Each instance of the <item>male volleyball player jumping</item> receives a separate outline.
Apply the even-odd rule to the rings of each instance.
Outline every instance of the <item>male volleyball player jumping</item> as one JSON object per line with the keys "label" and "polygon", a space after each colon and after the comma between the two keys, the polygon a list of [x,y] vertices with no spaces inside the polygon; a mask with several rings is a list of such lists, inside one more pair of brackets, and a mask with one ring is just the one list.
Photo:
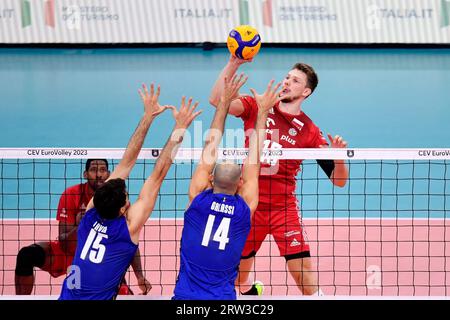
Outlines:
{"label": "male volleyball player jumping", "polygon": [[[104,184],[96,190],[94,196],[87,205],[86,212],[78,225],[77,246],[72,267],[62,286],[60,300],[108,300],[116,297],[120,282],[138,247],[139,236],[142,228],[152,212],[160,187],[172,163],[172,156],[177,146],[181,143],[185,131],[194,119],[201,112],[195,112],[196,102],[191,108],[192,98],[186,105],[184,96],[179,112],[172,106],[159,106],[158,99],[160,91],[159,86],[155,95],[153,84],[149,95],[146,86],[141,94],[145,107],[145,112],[136,130],[131,138],[121,161]],[[136,203],[130,205],[124,179],[126,179],[134,166],[151,123],[155,117],[168,108],[172,109],[176,124],[154,167],[152,174],[148,177],[143,186]]]}
{"label": "male volleyball player jumping", "polygon": [[[301,291],[306,295],[322,294],[318,286],[310,256],[310,249],[303,235],[303,230],[299,217],[298,203],[295,195],[296,185],[296,176],[300,168],[301,160],[279,160],[275,158],[265,157],[261,167],[259,204],[252,221],[252,228],[245,247],[243,251],[238,281],[241,291],[245,294],[257,294],[257,289],[255,285],[251,286],[248,282],[249,274],[253,264],[255,256],[267,234],[272,234],[278,246],[281,256],[285,257],[289,271]],[[304,100],[313,93],[318,83],[318,78],[312,67],[303,63],[296,63],[288,73],[283,83],[279,102],[274,103],[266,123],[268,137],[264,142],[264,149],[275,150],[285,148],[316,148],[329,146],[320,130],[302,110],[301,106]],[[229,113],[241,118],[244,122],[245,130],[253,127],[257,117],[257,105],[255,99],[250,96],[240,96],[231,102]],[[233,76],[241,64],[247,61],[236,58],[232,56],[218,78],[211,92],[210,101],[212,105],[217,106],[224,87],[224,78]],[[345,185],[348,178],[348,171],[343,159],[333,161],[318,161],[334,185],[341,187]],[[348,144],[339,136],[332,137],[328,135],[332,148],[345,148]],[[245,144],[249,145],[247,137]]]}
{"label": "male volleyball player jumping", "polygon": [[236,299],[235,282],[238,272],[241,253],[250,230],[251,216],[258,205],[258,178],[260,167],[260,154],[265,136],[264,127],[270,107],[278,100],[276,91],[280,85],[272,88],[273,80],[266,91],[262,96],[252,90],[258,106],[255,129],[251,135],[249,145],[249,153],[244,163],[241,176],[240,165],[232,163],[216,163],[218,147],[222,137],[226,117],[231,103],[246,80],[242,80],[242,76],[237,80],[235,75],[230,82],[225,79],[225,86],[222,92],[199,163],[193,175],[189,189],[189,204],[184,216],[184,225],[182,233],[180,255],[180,269],[174,292],[173,299],[194,300]]}

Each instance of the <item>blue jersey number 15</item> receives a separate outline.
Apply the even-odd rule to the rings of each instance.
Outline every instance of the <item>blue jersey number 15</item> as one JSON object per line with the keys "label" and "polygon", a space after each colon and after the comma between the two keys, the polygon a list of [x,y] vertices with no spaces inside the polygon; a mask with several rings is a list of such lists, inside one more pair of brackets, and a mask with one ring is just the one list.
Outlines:
{"label": "blue jersey number 15", "polygon": [[84,261],[89,251],[89,260],[94,263],[101,263],[104,257],[105,251],[106,250],[105,245],[101,244],[101,240],[109,237],[105,234],[96,232],[94,229],[91,229],[87,239],[81,253],[80,258]]}

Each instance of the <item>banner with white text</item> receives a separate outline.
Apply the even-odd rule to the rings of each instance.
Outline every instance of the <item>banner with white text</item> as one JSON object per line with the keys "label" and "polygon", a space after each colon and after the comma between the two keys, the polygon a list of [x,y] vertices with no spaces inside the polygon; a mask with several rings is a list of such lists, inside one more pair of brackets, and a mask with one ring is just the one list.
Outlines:
{"label": "banner with white text", "polygon": [[264,43],[363,43],[450,44],[450,0],[0,0],[0,43],[164,43],[198,43],[207,42],[224,43],[230,30],[235,26],[242,24],[253,25],[259,32]]}

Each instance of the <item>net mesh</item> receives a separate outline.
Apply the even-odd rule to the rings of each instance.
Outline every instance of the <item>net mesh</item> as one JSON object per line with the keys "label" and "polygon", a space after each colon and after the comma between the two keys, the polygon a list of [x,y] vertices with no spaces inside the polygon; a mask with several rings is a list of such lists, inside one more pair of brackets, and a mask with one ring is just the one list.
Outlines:
{"label": "net mesh", "polygon": [[[449,228],[450,188],[449,151],[433,149],[393,149],[317,150],[313,149],[284,152],[277,157],[292,159],[306,159],[297,177],[296,195],[301,209],[301,218],[310,248],[315,272],[321,289],[328,295],[421,296],[446,296],[450,291],[450,257]],[[55,241],[58,236],[57,208],[61,194],[68,187],[85,182],[82,175],[86,158],[105,158],[109,160],[111,170],[117,165],[123,153],[123,149],[82,149],[76,154],[74,149],[1,149],[0,154],[0,295],[11,295],[15,293],[14,278],[17,252],[23,247],[38,242]],[[141,233],[140,250],[144,274],[153,286],[150,295],[171,296],[175,285],[179,263],[179,249],[184,211],[188,202],[187,190],[200,150],[186,149],[180,151],[163,184],[152,215]],[[279,250],[272,237],[267,237],[257,254],[250,278],[264,282],[266,295],[297,295],[301,294],[287,270],[285,259],[279,256]],[[158,149],[147,149],[142,152],[127,182],[131,203],[135,200],[146,177],[151,173],[158,153]],[[334,188],[314,159],[347,159],[350,178],[344,188]],[[36,282],[32,294],[58,296],[64,276],[53,278],[46,272],[35,269]],[[246,152],[240,149],[224,149],[219,152],[221,157],[244,158]],[[126,279],[135,293],[139,291],[133,271],[127,271]]]}

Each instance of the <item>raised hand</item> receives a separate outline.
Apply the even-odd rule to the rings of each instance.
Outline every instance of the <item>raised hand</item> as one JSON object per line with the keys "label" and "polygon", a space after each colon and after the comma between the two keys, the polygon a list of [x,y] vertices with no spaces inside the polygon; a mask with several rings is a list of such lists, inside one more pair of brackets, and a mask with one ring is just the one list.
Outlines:
{"label": "raised hand", "polygon": [[253,60],[253,58],[248,59],[244,60],[246,59],[241,59],[233,55],[230,55],[230,63],[235,64],[240,66],[241,65],[245,63],[252,62]]}
{"label": "raised hand", "polygon": [[240,88],[245,84],[248,78],[246,75],[244,78],[244,74],[240,74],[238,78],[236,74],[231,78],[231,80],[226,77],[224,79],[224,89],[221,97],[221,101],[225,103],[229,103],[235,99],[238,98]]}
{"label": "raised hand", "polygon": [[158,101],[160,93],[160,86],[158,85],[156,92],[155,94],[154,86],[153,82],[150,86],[150,93],[148,92],[148,88],[144,83],[142,86],[142,91],[140,88],[138,91],[144,105],[144,110],[145,114],[150,116],[155,117],[160,114],[164,111],[170,107],[166,105],[162,106],[161,106]]}
{"label": "raised hand", "polygon": [[337,135],[334,136],[334,138],[329,134],[327,134],[328,138],[330,141],[330,148],[346,148],[348,144],[341,136]]}
{"label": "raised hand", "polygon": [[187,105],[186,103],[186,99],[183,95],[180,109],[178,110],[173,106],[167,106],[167,108],[171,109],[174,118],[176,122],[176,127],[185,129],[189,127],[192,122],[198,115],[202,113],[202,110],[194,112],[199,103],[195,102],[191,107],[192,102],[192,98],[189,98]]}
{"label": "raised hand", "polygon": [[281,100],[279,96],[281,91],[277,92],[281,85],[281,83],[278,83],[273,89],[272,86],[275,80],[271,80],[268,85],[266,91],[261,95],[257,93],[254,89],[250,89],[250,90],[253,95],[260,110],[265,111],[269,111],[277,102]]}

